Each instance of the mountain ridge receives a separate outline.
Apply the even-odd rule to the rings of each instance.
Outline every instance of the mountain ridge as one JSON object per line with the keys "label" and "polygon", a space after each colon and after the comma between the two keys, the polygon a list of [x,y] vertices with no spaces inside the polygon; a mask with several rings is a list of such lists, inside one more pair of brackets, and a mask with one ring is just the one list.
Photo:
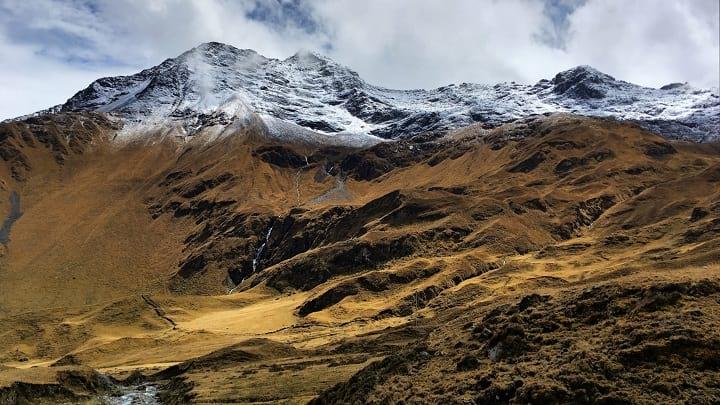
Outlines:
{"label": "mountain ridge", "polygon": [[300,51],[284,60],[265,57],[250,49],[242,49],[216,42],[207,42],[134,75],[100,78],[71,97],[67,102],[45,111],[97,111],[110,113],[131,124],[177,125],[180,137],[190,136],[207,127],[226,126],[235,121],[243,122],[256,115],[262,121],[279,120],[324,135],[344,134],[359,139],[360,144],[416,135],[423,132],[451,130],[478,123],[491,127],[531,115],[564,112],[590,116],[606,116],[638,122],[643,127],[671,138],[702,142],[720,140],[720,98],[717,91],[696,89],[688,85],[668,85],[659,89],[647,88],[616,79],[587,65],[574,67],[531,85],[504,82],[493,85],[468,83],[452,84],[434,89],[395,90],[369,84],[354,71],[317,52]]}

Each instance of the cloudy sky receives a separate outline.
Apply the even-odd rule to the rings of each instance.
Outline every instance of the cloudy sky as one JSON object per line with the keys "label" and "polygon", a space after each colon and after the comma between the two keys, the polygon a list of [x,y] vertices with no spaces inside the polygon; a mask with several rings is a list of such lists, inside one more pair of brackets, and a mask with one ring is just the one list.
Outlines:
{"label": "cloudy sky", "polygon": [[495,83],[501,81],[532,83],[575,65],[587,64],[623,80],[654,87],[685,80],[698,87],[720,86],[720,1],[709,0],[333,0],[0,0],[0,120],[60,104],[98,77],[134,73],[204,42],[217,40],[242,48],[251,48],[268,57],[286,58],[300,49],[319,51],[350,67],[371,83],[394,88],[431,88],[454,82]]}

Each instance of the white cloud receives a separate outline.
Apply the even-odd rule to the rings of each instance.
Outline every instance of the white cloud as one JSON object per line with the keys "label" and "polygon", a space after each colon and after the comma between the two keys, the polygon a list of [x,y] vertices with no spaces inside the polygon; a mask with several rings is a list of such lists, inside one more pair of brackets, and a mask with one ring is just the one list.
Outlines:
{"label": "white cloud", "polygon": [[557,71],[567,58],[558,50],[539,43],[536,38],[550,21],[543,13],[543,3],[538,1],[507,0],[495,1],[458,0],[450,2],[404,0],[389,1],[373,0],[358,2],[340,2],[329,0],[317,5],[318,13],[332,29],[333,56],[355,69],[370,81],[388,86],[407,88],[420,87],[434,87],[459,81],[493,83],[500,81],[535,81]]}
{"label": "white cloud", "polygon": [[[200,43],[215,40],[243,48],[251,48],[269,57],[285,58],[299,49],[319,50],[358,71],[369,82],[396,88],[433,87],[461,81],[491,83],[506,81],[534,82],[578,64],[589,64],[621,79],[656,87],[672,81],[687,81],[703,87],[719,86],[718,2],[713,0],[627,0],[455,0],[449,3],[430,0],[401,0],[385,1],[321,0],[301,2],[290,0],[154,0],[97,0],[0,0],[0,119],[20,115],[60,103],[98,77],[138,71],[175,56]],[[556,26],[558,13],[547,14],[548,5],[570,11],[561,30]],[[540,38],[565,34],[561,49]],[[261,17],[248,15],[253,9],[262,11]]]}
{"label": "white cloud", "polygon": [[26,114],[65,102],[72,94],[86,86],[92,81],[100,77],[110,75],[127,74],[132,71],[118,68],[86,69],[80,69],[54,60],[50,58],[38,57],[32,46],[17,46],[11,44],[0,35],[0,120]]}
{"label": "white cloud", "polygon": [[651,0],[638,1],[594,0],[577,9],[570,17],[569,39],[567,52],[575,61],[591,65],[621,79],[648,86],[657,86],[678,81],[689,81],[695,85],[707,87],[719,85],[720,75],[720,20],[719,2],[712,0],[657,1]]}

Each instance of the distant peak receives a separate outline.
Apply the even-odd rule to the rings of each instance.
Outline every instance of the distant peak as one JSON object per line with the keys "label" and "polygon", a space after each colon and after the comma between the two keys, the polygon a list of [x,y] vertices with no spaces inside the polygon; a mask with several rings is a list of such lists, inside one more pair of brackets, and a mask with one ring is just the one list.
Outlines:
{"label": "distant peak", "polygon": [[290,57],[286,59],[286,61],[300,65],[306,65],[331,64],[338,64],[328,57],[318,52],[314,51],[304,50],[300,50]]}
{"label": "distant peak", "polygon": [[197,48],[202,48],[221,47],[227,47],[231,45],[229,45],[224,43],[213,41],[209,41],[211,42],[205,42],[198,45]]}
{"label": "distant peak", "polygon": [[558,94],[563,94],[572,96],[581,99],[597,99],[605,97],[606,93],[605,85],[611,85],[616,82],[615,78],[587,65],[582,65],[560,72],[553,78],[551,82],[555,86],[553,91]]}
{"label": "distant peak", "polygon": [[351,69],[318,52],[305,50],[302,50],[297,52],[292,56],[284,60],[282,63],[293,66],[300,71],[317,72],[324,76],[338,75],[348,77],[354,77],[350,80],[360,82],[359,74]]}
{"label": "distant peak", "polygon": [[219,42],[212,41],[210,42],[205,42],[200,44],[194,48],[192,49],[201,50],[221,49],[232,50],[239,50],[239,49],[231,45]]}
{"label": "distant peak", "polygon": [[565,70],[568,72],[573,71],[578,72],[599,73],[603,73],[589,65],[579,65],[572,68]]}
{"label": "distant peak", "polygon": [[580,65],[559,73],[551,80],[555,83],[571,80],[572,81],[578,81],[586,79],[592,79],[595,81],[614,81],[615,78],[596,69],[588,65]]}
{"label": "distant peak", "polygon": [[179,58],[194,56],[200,54],[208,58],[231,56],[236,57],[249,57],[262,56],[252,49],[242,49],[228,44],[212,41],[214,42],[208,42],[202,43],[195,47],[183,53]]}

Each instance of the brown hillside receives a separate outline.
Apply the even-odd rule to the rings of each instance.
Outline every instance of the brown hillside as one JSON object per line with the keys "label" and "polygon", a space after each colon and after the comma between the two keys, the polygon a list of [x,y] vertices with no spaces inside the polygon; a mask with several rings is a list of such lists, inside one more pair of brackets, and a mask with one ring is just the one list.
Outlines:
{"label": "brown hillside", "polygon": [[0,397],[25,392],[21,383],[65,388],[35,390],[47,400],[113,395],[113,388],[73,389],[59,371],[92,368],[122,379],[130,375],[156,383],[165,402],[346,402],[478,403],[519,402],[549,403],[719,401],[720,334],[715,326],[720,319],[720,147],[670,142],[628,123],[563,115],[530,118],[490,130],[472,126],[443,136],[430,134],[360,150],[273,141],[258,127],[216,140],[181,142],[160,133],[125,142],[114,140],[118,129],[105,115],[59,114],[0,125],[0,209],[10,214],[12,193],[18,195],[22,215],[11,224],[0,262]]}

